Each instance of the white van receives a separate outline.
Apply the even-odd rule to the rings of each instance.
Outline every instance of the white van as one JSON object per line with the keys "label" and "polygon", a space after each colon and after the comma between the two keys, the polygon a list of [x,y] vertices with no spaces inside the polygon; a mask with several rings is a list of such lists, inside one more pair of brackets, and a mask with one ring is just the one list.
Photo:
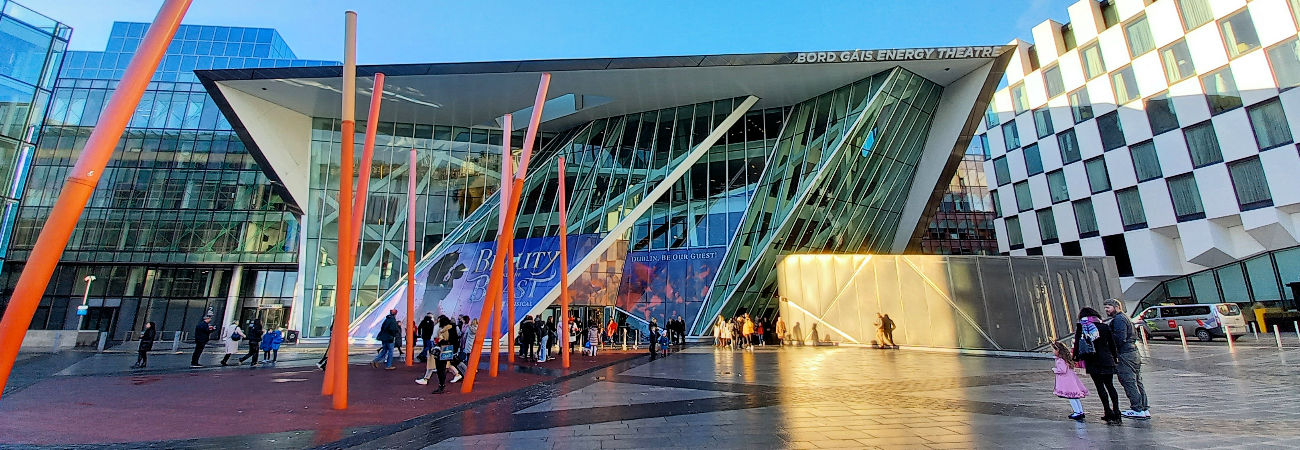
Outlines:
{"label": "white van", "polygon": [[1234,338],[1246,334],[1246,322],[1238,305],[1234,303],[1218,303],[1212,304],[1158,306],[1148,307],[1133,320],[1138,326],[1146,329],[1150,336],[1160,336],[1170,340],[1178,338],[1180,325],[1189,337],[1193,336],[1206,343],[1217,337],[1225,337],[1224,324],[1230,329]]}

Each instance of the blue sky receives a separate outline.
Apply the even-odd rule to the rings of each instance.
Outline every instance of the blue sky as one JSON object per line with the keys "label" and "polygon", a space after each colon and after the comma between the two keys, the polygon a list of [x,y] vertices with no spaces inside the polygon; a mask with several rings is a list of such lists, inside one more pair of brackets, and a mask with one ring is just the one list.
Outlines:
{"label": "blue sky", "polygon": [[[341,60],[342,11],[352,9],[359,12],[358,61],[363,64],[772,52],[1001,44],[1017,37],[1028,40],[1031,27],[1049,18],[1065,22],[1067,6],[1078,0],[899,0],[817,1],[774,0],[754,1],[621,1],[556,1],[306,0],[195,0],[184,22],[193,24],[268,27],[278,29],[300,58]],[[112,21],[150,21],[162,0],[17,0],[31,8],[74,27],[73,50],[102,50]]]}

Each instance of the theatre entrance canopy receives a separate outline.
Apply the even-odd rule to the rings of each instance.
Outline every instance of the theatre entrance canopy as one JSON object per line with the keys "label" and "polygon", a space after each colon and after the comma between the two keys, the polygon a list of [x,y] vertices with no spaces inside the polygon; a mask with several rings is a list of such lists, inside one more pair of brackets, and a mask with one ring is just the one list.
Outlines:
{"label": "theatre entrance canopy", "polygon": [[[603,313],[635,329],[650,319],[684,318],[694,334],[704,334],[717,315],[773,314],[776,262],[791,251],[899,253],[914,247],[964,151],[1015,48],[1008,45],[909,49],[358,66],[358,117],[366,117],[372,74],[386,75],[356,278],[354,336],[367,337],[387,309],[403,298],[408,176],[416,178],[417,310],[477,316],[497,235],[502,133],[521,143],[541,73],[552,75],[516,228],[517,316],[544,313],[557,295],[556,158],[568,161],[570,265],[576,304],[604,307]],[[326,335],[334,298],[341,66],[197,71],[198,77],[291,209],[302,214],[300,271],[303,285],[292,322],[307,338]],[[502,130],[502,116],[514,113],[514,130]],[[418,154],[414,169],[407,161],[411,148]]]}

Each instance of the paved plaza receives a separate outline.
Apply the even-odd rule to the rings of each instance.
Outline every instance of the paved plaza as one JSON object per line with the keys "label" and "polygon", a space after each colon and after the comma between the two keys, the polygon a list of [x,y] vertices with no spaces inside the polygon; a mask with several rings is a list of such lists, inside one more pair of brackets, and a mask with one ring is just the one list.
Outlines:
{"label": "paved plaza", "polygon": [[[0,443],[60,447],[90,445],[120,448],[507,448],[1121,448],[1292,448],[1300,433],[1300,409],[1294,379],[1300,374],[1300,346],[1292,335],[1280,351],[1266,335],[1256,341],[1248,335],[1232,353],[1223,342],[1191,343],[1186,351],[1178,343],[1152,342],[1144,370],[1154,418],[1148,421],[1127,420],[1121,425],[1104,425],[1096,397],[1084,401],[1089,417],[1082,423],[1067,419],[1069,404],[1053,395],[1050,359],[971,356],[914,350],[878,350],[856,347],[762,347],[745,352],[694,346],[650,363],[647,357],[624,354],[583,362],[580,369],[568,372],[522,366],[505,375],[515,382],[486,384],[481,395],[439,403],[409,381],[406,368],[394,374],[354,366],[354,409],[344,413],[323,410],[327,401],[315,393],[320,373],[304,370],[310,351],[294,357],[292,367],[253,371],[164,369],[151,376],[112,374],[108,355],[84,356],[62,371],[12,390],[1,403]],[[179,422],[165,415],[184,415],[175,405],[198,404],[214,411]],[[167,432],[123,432],[130,424],[171,423]],[[51,362],[53,357],[33,357],[24,363]],[[320,411],[294,411],[300,402]],[[103,435],[124,435],[130,439],[105,439]],[[234,414],[226,410],[233,405],[245,405]]]}

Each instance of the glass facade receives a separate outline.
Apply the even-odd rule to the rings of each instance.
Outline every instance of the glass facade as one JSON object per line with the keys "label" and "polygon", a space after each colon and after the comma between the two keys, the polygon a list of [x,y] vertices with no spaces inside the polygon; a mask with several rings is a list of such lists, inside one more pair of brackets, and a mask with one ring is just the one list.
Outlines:
{"label": "glass facade", "polygon": [[[110,331],[116,340],[152,320],[164,331],[188,330],[205,314],[215,314],[219,323],[231,299],[231,318],[261,317],[270,325],[285,325],[297,280],[298,222],[195,77],[193,70],[253,67],[319,66],[337,63],[296,59],[275,30],[271,29],[182,25],[141,101],[82,216],[36,314],[32,327],[54,329],[76,326],[75,308],[86,286],[82,278],[93,273],[98,279],[89,287],[90,312],[82,327]],[[149,24],[117,22],[113,25],[105,51],[68,51],[55,83],[51,76],[52,100],[40,132],[14,228],[9,263],[0,274],[0,299],[7,300],[67,175]]]}
{"label": "glass facade", "polygon": [[1231,302],[1246,306],[1257,303],[1267,306],[1285,306],[1294,307],[1296,300],[1289,284],[1300,282],[1300,247],[1290,247],[1261,254],[1253,257],[1171,279],[1162,282],[1143,298],[1135,311],[1141,311],[1150,306],[1165,304],[1181,304]]}
{"label": "glass facade", "polygon": [[72,30],[64,25],[30,10],[15,2],[0,0],[0,205],[0,272],[3,272],[20,200],[24,194],[24,187],[37,141],[42,129],[42,122]]}
{"label": "glass facade", "polygon": [[985,159],[981,154],[968,152],[961,161],[921,242],[921,252],[929,254],[962,255],[992,255],[998,253],[993,221],[996,216],[991,194],[983,167]]}

